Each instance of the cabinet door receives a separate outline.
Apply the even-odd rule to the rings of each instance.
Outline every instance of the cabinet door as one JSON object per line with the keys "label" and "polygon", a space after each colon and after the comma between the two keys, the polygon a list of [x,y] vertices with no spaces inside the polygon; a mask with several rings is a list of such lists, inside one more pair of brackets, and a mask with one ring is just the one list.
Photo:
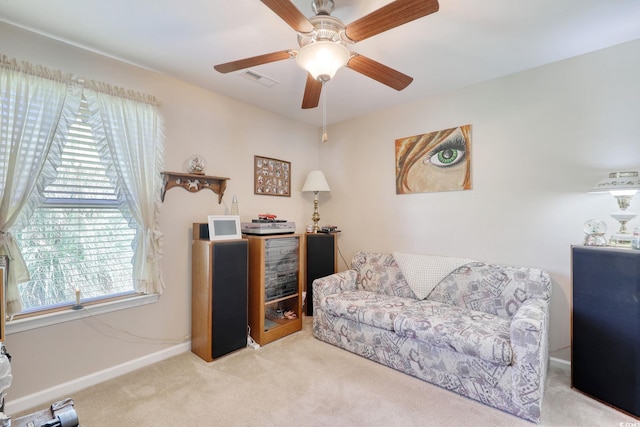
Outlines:
{"label": "cabinet door", "polygon": [[640,416],[640,252],[607,248],[574,247],[573,254],[572,376],[572,386],[577,389],[627,412]]}
{"label": "cabinet door", "polygon": [[[302,284],[301,260],[303,249],[300,235],[276,235],[272,236],[245,236],[249,243],[249,322],[252,337],[259,345],[264,345],[302,329],[302,311],[301,300]],[[289,310],[296,315],[286,315]]]}

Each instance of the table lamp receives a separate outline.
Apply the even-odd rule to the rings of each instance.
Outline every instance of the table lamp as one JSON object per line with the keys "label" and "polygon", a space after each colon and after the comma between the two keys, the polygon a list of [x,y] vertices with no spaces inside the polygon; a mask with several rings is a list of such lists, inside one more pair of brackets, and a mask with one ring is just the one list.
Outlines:
{"label": "table lamp", "polygon": [[314,211],[312,216],[313,226],[313,233],[317,233],[319,229],[318,223],[320,219],[319,210],[319,202],[318,193],[321,191],[325,191],[329,192],[330,188],[322,171],[317,170],[309,172],[301,192],[314,192]]}
{"label": "table lamp", "polygon": [[634,218],[638,215],[627,210],[633,197],[640,189],[640,178],[637,171],[630,172],[614,172],[609,174],[609,177],[602,180],[597,183],[590,192],[610,192],[616,199],[618,204],[619,210],[610,214],[614,219],[620,223],[620,228],[617,233],[613,234],[609,241],[609,246],[631,246],[632,234],[626,229],[626,223]]}

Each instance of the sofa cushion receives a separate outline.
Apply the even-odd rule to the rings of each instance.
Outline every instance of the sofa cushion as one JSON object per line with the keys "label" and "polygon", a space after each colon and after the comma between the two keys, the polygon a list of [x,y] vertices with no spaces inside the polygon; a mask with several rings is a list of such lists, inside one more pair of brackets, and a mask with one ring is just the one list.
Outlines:
{"label": "sofa cushion", "polygon": [[406,281],[392,254],[371,253],[365,252],[358,252],[353,256],[352,263],[352,269],[358,272],[357,285],[358,289],[389,295],[410,298],[416,298],[412,290]]}
{"label": "sofa cushion", "polygon": [[394,327],[397,334],[405,337],[414,338],[429,344],[452,349],[460,353],[480,358],[487,361],[505,366],[511,364],[513,355],[510,340],[510,321],[494,315],[477,311],[428,300],[423,300],[404,308],[402,312],[395,316]]}
{"label": "sofa cushion", "polygon": [[320,301],[320,308],[330,314],[372,326],[388,330],[393,331],[394,321],[397,315],[407,308],[406,307],[417,302],[417,300],[366,291],[359,290],[357,291],[348,291],[323,297]]}
{"label": "sofa cushion", "polygon": [[405,279],[418,299],[425,299],[438,284],[454,270],[473,261],[470,259],[453,257],[393,252],[393,256]]}
{"label": "sofa cushion", "polygon": [[528,299],[540,299],[548,301],[551,295],[551,282],[549,274],[545,271],[535,268],[520,267],[490,264],[479,262],[473,262],[459,268],[446,277],[431,293],[427,299],[492,314],[508,319],[512,318],[522,304]]}

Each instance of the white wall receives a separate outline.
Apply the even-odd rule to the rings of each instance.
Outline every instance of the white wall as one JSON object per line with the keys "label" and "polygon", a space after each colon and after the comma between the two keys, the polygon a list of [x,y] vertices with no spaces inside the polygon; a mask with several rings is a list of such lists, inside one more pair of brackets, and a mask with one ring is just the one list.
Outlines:
{"label": "white wall", "polygon": [[[224,199],[229,208],[233,194],[238,196],[241,219],[246,222],[263,212],[269,212],[297,223],[301,233],[312,212],[312,198],[299,192],[309,170],[318,169],[318,129],[238,102],[176,80],[113,60],[0,23],[0,54],[37,64],[156,96],[162,103],[160,109],[165,121],[166,144],[165,151],[165,170],[183,172],[183,162],[193,154],[203,155],[208,161],[207,174],[230,177]],[[183,341],[190,333],[191,262],[190,255],[192,222],[205,222],[208,214],[225,213],[225,204],[217,205],[217,195],[208,190],[190,193],[180,188],[168,190],[161,211],[161,229],[164,234],[163,273],[167,288],[158,303],[100,316],[96,319],[80,320],[6,336],[5,344],[12,357],[13,384],[8,391],[8,404],[23,397],[162,350]],[[259,155],[290,161],[292,165],[292,197],[253,195],[253,155]],[[133,337],[126,333],[158,339],[155,343]],[[256,90],[266,90],[256,85]]]}
{"label": "white wall", "polygon": [[[610,171],[640,170],[640,121],[638,117],[638,96],[640,92],[640,40],[627,44],[476,85],[411,104],[357,118],[331,127],[329,141],[321,147],[321,165],[333,191],[321,197],[321,215],[331,223],[337,223],[343,231],[339,243],[347,261],[357,250],[414,252],[466,257],[491,262],[540,267],[549,271],[553,280],[550,345],[554,356],[569,360],[571,283],[570,245],[582,243],[582,223],[591,218],[605,219],[611,231],[616,226],[608,214],[617,209],[614,199],[606,194],[588,194],[589,189]],[[472,191],[395,195],[394,139],[465,124],[472,124]],[[630,208],[640,211],[640,197],[635,197]],[[640,225],[637,219],[631,224]]]}

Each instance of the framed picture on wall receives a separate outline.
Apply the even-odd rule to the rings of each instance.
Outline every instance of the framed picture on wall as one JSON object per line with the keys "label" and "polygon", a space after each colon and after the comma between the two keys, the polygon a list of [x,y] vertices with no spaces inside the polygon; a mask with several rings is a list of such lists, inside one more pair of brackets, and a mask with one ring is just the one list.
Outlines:
{"label": "framed picture on wall", "polygon": [[254,194],[290,197],[291,167],[291,163],[286,161],[260,156],[254,156]]}

